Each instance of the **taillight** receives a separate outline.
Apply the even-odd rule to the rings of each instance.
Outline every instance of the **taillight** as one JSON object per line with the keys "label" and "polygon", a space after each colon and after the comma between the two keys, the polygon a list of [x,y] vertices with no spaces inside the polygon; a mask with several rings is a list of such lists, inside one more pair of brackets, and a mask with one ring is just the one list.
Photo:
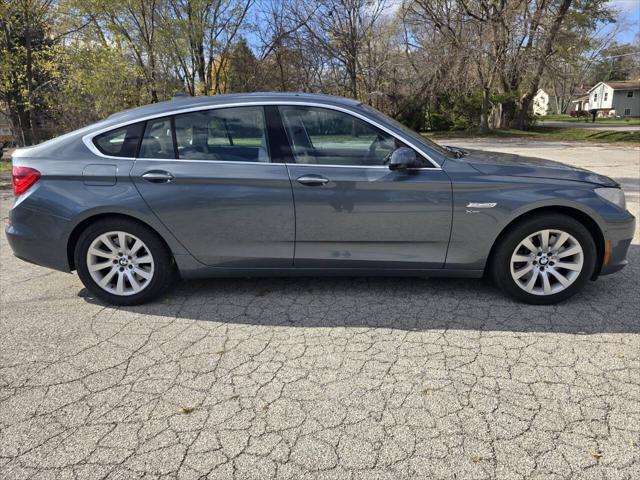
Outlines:
{"label": "taillight", "polygon": [[14,195],[18,196],[24,193],[40,179],[41,174],[38,170],[29,167],[13,166],[12,171]]}

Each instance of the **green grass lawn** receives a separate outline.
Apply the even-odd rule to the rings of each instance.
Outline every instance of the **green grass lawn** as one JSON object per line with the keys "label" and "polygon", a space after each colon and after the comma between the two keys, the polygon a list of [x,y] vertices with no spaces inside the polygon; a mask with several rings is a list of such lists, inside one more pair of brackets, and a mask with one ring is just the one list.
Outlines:
{"label": "green grass lawn", "polygon": [[[575,123],[591,123],[591,117],[574,118],[569,115],[547,115],[545,116],[536,117],[538,121],[559,121]],[[614,125],[640,125],[640,118],[597,118],[595,124]]]}
{"label": "green grass lawn", "polygon": [[436,141],[447,138],[472,137],[520,138],[534,140],[565,141],[584,141],[606,143],[640,144],[640,131],[624,131],[596,130],[576,128],[557,128],[538,126],[525,131],[513,129],[506,129],[494,130],[486,134],[482,134],[477,131],[445,132],[427,132],[422,134]]}

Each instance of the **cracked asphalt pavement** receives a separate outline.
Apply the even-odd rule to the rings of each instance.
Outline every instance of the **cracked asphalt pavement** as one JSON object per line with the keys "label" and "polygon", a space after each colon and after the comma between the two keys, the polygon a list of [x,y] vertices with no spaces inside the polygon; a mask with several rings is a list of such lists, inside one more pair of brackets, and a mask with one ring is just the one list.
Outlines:
{"label": "cracked asphalt pavement", "polygon": [[[289,479],[312,478],[339,479],[530,479],[639,479],[640,471],[640,237],[637,231],[625,271],[590,283],[578,296],[558,306],[527,306],[508,299],[488,283],[478,280],[386,278],[223,279],[183,282],[155,304],[119,309],[99,303],[87,294],[76,275],[55,272],[14,259],[3,235],[0,241],[0,477],[4,479],[132,479],[136,478]],[[637,216],[640,205],[640,151],[634,148],[596,145],[463,140],[453,145],[519,152],[585,166],[620,180],[627,190],[629,207]],[[5,218],[12,196],[4,190],[0,214]]]}

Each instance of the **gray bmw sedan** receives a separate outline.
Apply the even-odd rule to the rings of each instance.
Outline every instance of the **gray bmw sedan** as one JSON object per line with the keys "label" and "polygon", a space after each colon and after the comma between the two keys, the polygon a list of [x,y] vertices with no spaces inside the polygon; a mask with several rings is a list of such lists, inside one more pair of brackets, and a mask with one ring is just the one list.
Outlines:
{"label": "gray bmw sedan", "polygon": [[259,93],[210,97],[183,97],[112,115],[108,119],[35,146],[17,150],[12,157],[15,200],[5,232],[16,257],[64,272],[76,271],[87,288],[106,302],[125,306],[149,301],[163,292],[175,277],[310,275],[391,275],[480,277],[488,273],[504,292],[526,303],[551,304],[574,295],[587,281],[623,269],[636,219],[626,210],[624,193],[613,179],[553,162],[532,158],[439,146],[377,111],[354,100],[320,95]]}

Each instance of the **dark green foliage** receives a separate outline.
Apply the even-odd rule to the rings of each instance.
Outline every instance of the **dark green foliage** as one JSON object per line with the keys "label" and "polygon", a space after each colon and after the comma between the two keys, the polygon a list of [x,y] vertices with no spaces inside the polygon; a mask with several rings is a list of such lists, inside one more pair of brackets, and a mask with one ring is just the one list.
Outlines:
{"label": "dark green foliage", "polygon": [[428,118],[429,129],[435,131],[443,131],[450,130],[453,125],[453,122],[450,118],[448,114],[444,113],[431,113]]}

